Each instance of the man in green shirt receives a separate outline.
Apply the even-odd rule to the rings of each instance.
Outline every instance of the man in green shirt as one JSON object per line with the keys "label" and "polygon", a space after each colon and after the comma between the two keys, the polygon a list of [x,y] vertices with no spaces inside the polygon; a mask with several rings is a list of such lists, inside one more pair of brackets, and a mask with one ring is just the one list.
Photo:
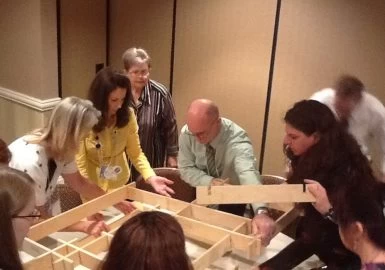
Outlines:
{"label": "man in green shirt", "polygon": [[[257,169],[256,160],[251,142],[246,132],[239,126],[230,120],[225,118],[220,117],[218,108],[212,101],[205,99],[199,99],[192,102],[187,113],[187,124],[182,128],[179,140],[178,166],[183,180],[193,186],[223,185],[225,183],[233,185],[256,185],[261,184],[260,175]],[[259,234],[266,238],[267,243],[275,228],[275,222],[266,215],[266,207],[256,204],[252,206],[257,215],[252,222]],[[246,204],[223,204],[219,206],[219,210],[242,216],[243,216]]]}

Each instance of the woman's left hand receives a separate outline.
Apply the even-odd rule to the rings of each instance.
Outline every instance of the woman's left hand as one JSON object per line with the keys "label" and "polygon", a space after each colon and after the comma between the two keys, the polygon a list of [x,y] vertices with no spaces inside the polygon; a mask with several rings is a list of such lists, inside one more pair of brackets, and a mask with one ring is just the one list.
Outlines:
{"label": "woman's left hand", "polygon": [[174,182],[166,178],[158,176],[152,176],[147,179],[147,181],[153,188],[156,192],[162,195],[169,197],[171,197],[170,193],[171,194],[175,194],[175,192],[167,185],[170,185],[174,183]]}
{"label": "woman's left hand", "polygon": [[328,198],[327,193],[324,187],[318,182],[313,180],[306,179],[303,181],[308,184],[307,186],[310,193],[315,197],[316,201],[316,202],[312,203],[312,204],[318,212],[319,212],[323,215],[324,215],[328,212],[330,208],[332,208],[331,204]]}

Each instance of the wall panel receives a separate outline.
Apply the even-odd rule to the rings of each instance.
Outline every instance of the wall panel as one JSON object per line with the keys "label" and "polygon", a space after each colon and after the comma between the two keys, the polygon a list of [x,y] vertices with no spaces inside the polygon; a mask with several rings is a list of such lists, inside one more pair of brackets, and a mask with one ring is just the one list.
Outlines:
{"label": "wall panel", "polygon": [[384,81],[385,75],[385,26],[385,1],[379,0],[369,1],[352,1],[348,0],[332,1],[319,1],[294,0],[290,1],[282,1],[282,5],[275,67],[267,137],[264,167],[264,173],[283,174],[284,162],[282,151],[282,140],[284,133],[283,115],[296,101],[307,98],[314,92],[322,88],[331,86],[337,76],[341,73],[349,73],[358,76],[376,96],[385,101]]}
{"label": "wall panel", "polygon": [[188,106],[193,99],[200,98],[208,98],[213,100],[219,105],[222,115],[231,119],[244,128],[249,134],[252,140],[255,152],[258,159],[260,149],[267,88],[268,77],[276,7],[276,1],[264,0],[243,0],[241,6],[239,1],[225,0],[178,0],[176,27],[174,77],[173,88],[173,98],[176,109],[179,128],[185,123],[185,114]]}
{"label": "wall panel", "polygon": [[125,50],[131,47],[142,47],[149,53],[152,60],[152,66],[151,77],[168,87],[170,86],[170,72],[173,10],[173,0],[144,0],[140,1],[126,0],[114,0],[110,2],[110,64],[116,68],[123,69],[123,65],[121,57]]}
{"label": "wall panel", "polygon": [[61,0],[60,4],[61,50],[61,64],[62,86],[62,97],[73,96],[86,97],[89,86],[95,75],[96,64],[102,63],[106,64],[106,0]]}
{"label": "wall panel", "polygon": [[41,99],[57,97],[58,93],[58,81],[57,77],[58,71],[57,63],[56,18],[56,6],[55,1],[48,0],[34,1],[13,0],[15,1],[0,1],[0,60],[2,66],[0,70],[0,86],[15,91],[36,97]]}

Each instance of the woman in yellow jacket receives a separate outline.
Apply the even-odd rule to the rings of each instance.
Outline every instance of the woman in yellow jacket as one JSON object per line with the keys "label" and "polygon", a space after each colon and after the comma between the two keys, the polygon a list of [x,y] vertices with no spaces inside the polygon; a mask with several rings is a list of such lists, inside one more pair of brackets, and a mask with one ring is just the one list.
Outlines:
{"label": "woman in yellow jacket", "polygon": [[120,187],[127,183],[129,179],[130,173],[127,157],[148,183],[160,194],[167,196],[174,193],[168,185],[174,183],[170,180],[156,175],[150,165],[140,146],[138,131],[138,126],[134,112],[129,106],[132,97],[129,79],[124,75],[118,73],[109,68],[105,68],[98,72],[91,85],[88,93],[88,97],[93,103],[96,108],[102,112],[102,116],[98,123],[88,135],[81,143],[79,151],[77,155],[77,164],[81,174],[94,182],[106,192]]}

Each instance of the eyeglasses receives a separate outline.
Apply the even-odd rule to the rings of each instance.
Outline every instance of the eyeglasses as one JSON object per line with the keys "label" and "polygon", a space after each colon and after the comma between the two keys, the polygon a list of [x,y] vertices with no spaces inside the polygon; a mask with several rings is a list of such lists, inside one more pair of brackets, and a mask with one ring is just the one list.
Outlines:
{"label": "eyeglasses", "polygon": [[150,71],[148,69],[146,70],[135,70],[127,72],[134,76],[137,77],[145,77],[149,75]]}
{"label": "eyeglasses", "polygon": [[31,218],[34,222],[39,220],[41,217],[42,216],[39,210],[35,209],[34,209],[32,213],[28,215],[12,215],[12,218]]}
{"label": "eyeglasses", "polygon": [[219,119],[214,119],[206,128],[205,130],[194,133],[190,131],[187,134],[191,136],[198,137],[198,138],[201,137],[208,136],[206,135],[210,134],[213,129],[215,122]]}

